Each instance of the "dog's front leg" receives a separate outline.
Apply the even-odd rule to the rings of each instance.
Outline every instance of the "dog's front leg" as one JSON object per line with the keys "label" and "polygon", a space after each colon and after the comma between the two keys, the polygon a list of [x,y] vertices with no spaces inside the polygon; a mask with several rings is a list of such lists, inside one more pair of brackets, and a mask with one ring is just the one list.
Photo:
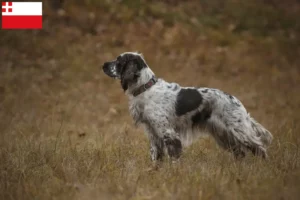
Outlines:
{"label": "dog's front leg", "polygon": [[164,155],[164,141],[158,137],[154,135],[150,135],[150,150],[151,160],[155,162],[158,161],[162,160]]}
{"label": "dog's front leg", "polygon": [[171,159],[178,159],[180,156],[182,152],[182,146],[181,141],[178,134],[175,132],[169,121],[160,114],[161,115],[154,115],[158,113],[152,112],[152,116],[151,116],[147,118],[148,124],[148,133],[150,129],[150,133],[154,133],[155,134],[150,134],[151,148],[151,154],[152,160],[159,160],[156,158],[160,158],[160,155],[163,155],[163,152],[165,146],[168,154]]}
{"label": "dog's front leg", "polygon": [[165,146],[166,146],[168,154],[171,159],[177,159],[181,156],[182,150],[182,146],[181,141],[174,131],[173,131],[167,130],[169,131],[166,131],[163,137]]}

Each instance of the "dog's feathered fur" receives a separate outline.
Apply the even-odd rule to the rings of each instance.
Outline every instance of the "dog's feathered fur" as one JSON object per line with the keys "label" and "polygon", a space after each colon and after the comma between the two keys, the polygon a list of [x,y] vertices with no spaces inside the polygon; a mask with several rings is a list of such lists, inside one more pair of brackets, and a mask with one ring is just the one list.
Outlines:
{"label": "dog's feathered fur", "polygon": [[135,90],[148,82],[155,75],[140,54],[128,52],[122,54],[115,60],[104,64],[103,69],[106,74],[112,77],[120,79],[122,87],[129,98],[129,106],[130,112],[135,122],[143,125],[149,138],[151,147],[150,152],[153,161],[160,160],[164,154],[164,148],[171,158],[178,158],[182,151],[182,146],[206,130],[216,141],[221,147],[232,152],[235,157],[244,157],[247,150],[249,150],[255,155],[259,155],[266,159],[266,148],[271,142],[273,137],[270,132],[252,118],[248,113],[240,101],[235,97],[217,89],[188,87],[182,87],[175,83],[169,83],[160,78],[151,88],[136,96],[132,95]]}

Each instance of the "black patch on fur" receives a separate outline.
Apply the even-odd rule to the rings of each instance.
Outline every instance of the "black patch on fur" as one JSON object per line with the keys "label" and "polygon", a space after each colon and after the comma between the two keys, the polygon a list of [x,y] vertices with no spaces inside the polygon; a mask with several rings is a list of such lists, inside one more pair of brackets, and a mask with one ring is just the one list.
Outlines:
{"label": "black patch on fur", "polygon": [[121,76],[121,85],[123,90],[126,91],[128,88],[128,81],[126,77],[125,79],[124,73],[125,75],[127,66],[125,65],[126,66],[122,67]]}
{"label": "black patch on fur", "polygon": [[195,89],[181,89],[179,93],[178,94],[176,102],[176,115],[179,116],[183,115],[199,107],[199,105],[201,105],[203,99],[200,93]]}
{"label": "black patch on fur", "polygon": [[210,107],[205,107],[204,109],[199,112],[198,112],[194,115],[193,115],[191,119],[192,119],[192,125],[193,127],[197,126],[201,126],[204,125],[211,116],[212,111]]}
{"label": "black patch on fur", "polygon": [[201,91],[204,93],[207,93],[208,91],[208,89],[206,89]]}
{"label": "black patch on fur", "polygon": [[138,78],[139,78],[139,71],[147,67],[147,65],[144,61],[139,55],[128,54],[121,57],[118,57],[118,65],[120,65],[120,67],[117,67],[121,69],[120,75],[121,73],[121,84],[124,91],[126,91],[128,88],[130,84],[132,84],[136,83]]}

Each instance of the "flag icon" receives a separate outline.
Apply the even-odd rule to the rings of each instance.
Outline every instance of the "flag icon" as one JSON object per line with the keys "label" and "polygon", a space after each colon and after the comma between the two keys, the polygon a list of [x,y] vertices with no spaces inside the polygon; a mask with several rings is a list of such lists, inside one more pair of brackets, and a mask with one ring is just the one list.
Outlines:
{"label": "flag icon", "polygon": [[42,2],[2,2],[2,29],[41,29],[42,27]]}

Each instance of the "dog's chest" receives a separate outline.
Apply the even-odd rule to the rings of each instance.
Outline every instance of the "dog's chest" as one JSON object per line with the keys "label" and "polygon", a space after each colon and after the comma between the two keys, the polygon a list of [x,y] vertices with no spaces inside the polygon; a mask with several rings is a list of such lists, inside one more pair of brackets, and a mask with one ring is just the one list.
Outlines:
{"label": "dog's chest", "polygon": [[153,117],[156,113],[161,112],[165,109],[163,105],[161,105],[161,102],[163,102],[163,96],[158,96],[146,95],[148,96],[143,96],[131,99],[129,103],[129,110],[131,115],[136,123],[145,122],[145,120]]}
{"label": "dog's chest", "polygon": [[138,124],[143,121],[144,110],[145,108],[145,104],[141,101],[132,100],[131,102],[130,100],[129,107],[129,111],[134,120],[136,124]]}
{"label": "dog's chest", "polygon": [[155,121],[168,118],[170,119],[170,116],[173,116],[175,102],[176,96],[173,94],[168,92],[161,89],[152,88],[154,89],[152,90],[147,93],[137,97],[133,97],[129,102],[129,110],[131,115],[136,123],[136,124],[141,123],[147,122],[148,120]]}

